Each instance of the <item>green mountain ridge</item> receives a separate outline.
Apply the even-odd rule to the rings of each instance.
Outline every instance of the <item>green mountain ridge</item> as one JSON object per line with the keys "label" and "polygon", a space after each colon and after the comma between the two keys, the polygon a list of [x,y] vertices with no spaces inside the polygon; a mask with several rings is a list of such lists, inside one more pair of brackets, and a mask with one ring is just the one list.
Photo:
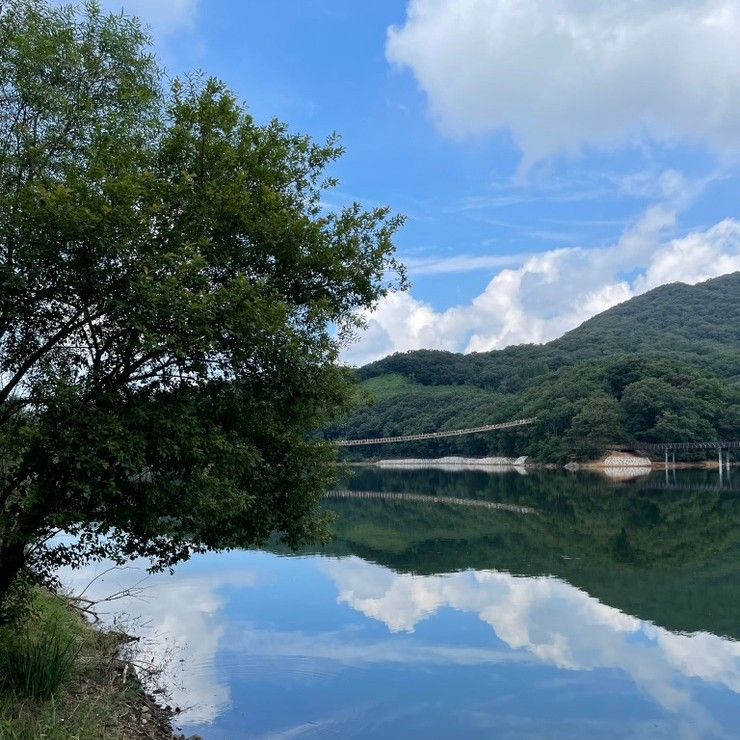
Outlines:
{"label": "green mountain ridge", "polygon": [[662,286],[605,311],[554,341],[541,345],[522,345],[484,353],[462,354],[430,350],[397,353],[356,370],[365,401],[347,420],[326,430],[327,438],[356,438],[408,434],[486,424],[524,416],[537,416],[537,423],[527,429],[374,448],[349,448],[347,458],[458,455],[527,454],[546,461],[563,462],[569,459],[594,457],[608,445],[670,440],[681,441],[740,438],[740,271],[691,286],[679,283]]}
{"label": "green mountain ridge", "polygon": [[739,378],[740,370],[738,355],[740,344],[740,272],[736,272],[692,286],[682,283],[664,285],[616,306],[590,319],[548,344],[559,349],[583,357],[590,352],[591,359],[608,354],[610,345],[618,347],[620,352],[653,352],[656,345],[664,345],[668,353],[692,357],[697,366],[714,370],[719,376]]}

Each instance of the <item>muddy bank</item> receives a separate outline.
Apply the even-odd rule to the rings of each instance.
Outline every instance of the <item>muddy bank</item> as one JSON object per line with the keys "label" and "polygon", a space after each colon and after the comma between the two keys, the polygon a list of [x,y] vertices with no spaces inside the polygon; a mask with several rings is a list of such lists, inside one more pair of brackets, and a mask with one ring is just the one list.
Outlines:
{"label": "muddy bank", "polygon": [[[63,740],[184,740],[184,736],[175,732],[172,723],[179,709],[161,705],[145,688],[136,671],[136,639],[120,631],[98,629],[88,618],[91,614],[77,606],[66,597],[38,587],[31,592],[28,607],[17,619],[0,630],[0,737],[19,738],[53,738]],[[54,685],[45,684],[41,679],[54,680]]]}

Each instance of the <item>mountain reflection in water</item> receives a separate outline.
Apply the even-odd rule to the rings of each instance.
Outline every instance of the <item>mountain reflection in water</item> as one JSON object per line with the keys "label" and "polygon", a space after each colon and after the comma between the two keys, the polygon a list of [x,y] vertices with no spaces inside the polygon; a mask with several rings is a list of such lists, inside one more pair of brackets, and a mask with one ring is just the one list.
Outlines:
{"label": "mountain reflection in water", "polygon": [[[658,475],[638,482],[616,484],[594,475],[531,475],[363,469],[341,485],[344,489],[412,494],[416,497],[327,499],[339,516],[334,541],[322,551],[284,558],[282,549],[207,554],[180,567],[174,576],[151,576],[142,595],[102,605],[109,622],[125,613],[137,617],[134,627],[145,636],[143,651],[157,663],[169,658],[164,677],[174,703],[185,709],[179,720],[186,733],[199,732],[204,738],[613,737],[735,737],[740,700],[738,491],[713,485],[711,473],[679,473],[672,491]],[[95,596],[104,596],[140,579],[140,570],[109,572],[90,587]],[[507,509],[463,506],[438,501],[444,497],[509,504]],[[90,571],[65,574],[65,581],[78,590],[93,577]],[[436,497],[436,503],[419,503],[422,496]],[[533,514],[516,513],[517,506],[534,510]]]}

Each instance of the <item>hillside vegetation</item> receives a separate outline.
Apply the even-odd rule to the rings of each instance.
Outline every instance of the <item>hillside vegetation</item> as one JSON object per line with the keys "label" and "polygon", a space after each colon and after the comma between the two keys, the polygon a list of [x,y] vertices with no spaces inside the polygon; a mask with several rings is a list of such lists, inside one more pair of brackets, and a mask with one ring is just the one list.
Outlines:
{"label": "hillside vegetation", "polygon": [[326,430],[329,438],[355,438],[407,434],[472,426],[527,416],[537,416],[536,425],[511,431],[372,448],[354,448],[344,454],[353,458],[381,454],[385,457],[450,455],[527,454],[543,460],[557,462],[597,455],[609,444],[671,440],[676,441],[740,438],[740,273],[733,273],[691,287],[680,283],[663,286],[606,311],[558,339],[543,345],[523,345],[485,353],[461,354],[428,350],[397,353],[357,370],[364,401],[347,420]]}

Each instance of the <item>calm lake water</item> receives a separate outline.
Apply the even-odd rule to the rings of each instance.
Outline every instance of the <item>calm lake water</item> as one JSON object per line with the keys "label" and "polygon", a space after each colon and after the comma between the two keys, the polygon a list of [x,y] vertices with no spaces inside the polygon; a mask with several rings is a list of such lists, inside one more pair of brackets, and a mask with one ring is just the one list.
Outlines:
{"label": "calm lake water", "polygon": [[[740,473],[720,486],[717,472],[656,474],[634,481],[609,481],[595,475],[360,470],[341,487],[354,492],[326,500],[338,516],[335,541],[323,550],[290,555],[277,546],[269,551],[242,551],[198,556],[169,575],[148,577],[138,568],[105,572],[87,591],[98,598],[135,585],[135,594],[100,605],[105,621],[121,623],[142,636],[142,661],[164,662],[170,701],[182,709],[177,725],[187,734],[198,733],[207,740],[219,738],[739,738],[740,719]],[[64,576],[79,591],[95,574],[90,570]]]}

